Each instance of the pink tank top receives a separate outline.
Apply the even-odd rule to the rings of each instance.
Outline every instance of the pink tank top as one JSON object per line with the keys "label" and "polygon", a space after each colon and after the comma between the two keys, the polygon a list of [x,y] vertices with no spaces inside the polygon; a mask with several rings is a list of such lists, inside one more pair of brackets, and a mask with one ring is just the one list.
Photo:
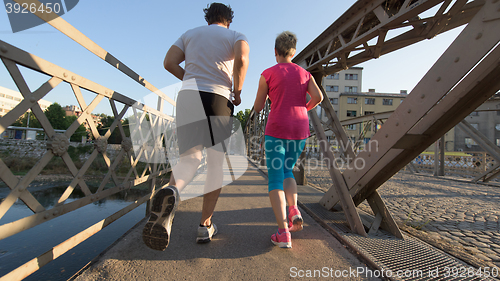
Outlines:
{"label": "pink tank top", "polygon": [[271,110],[269,114],[265,134],[277,138],[295,140],[303,139],[310,136],[309,123],[306,106],[306,99],[308,84],[311,78],[311,74],[301,67],[293,63],[280,63],[267,69],[262,73],[267,83],[269,90],[268,95],[271,102]]}

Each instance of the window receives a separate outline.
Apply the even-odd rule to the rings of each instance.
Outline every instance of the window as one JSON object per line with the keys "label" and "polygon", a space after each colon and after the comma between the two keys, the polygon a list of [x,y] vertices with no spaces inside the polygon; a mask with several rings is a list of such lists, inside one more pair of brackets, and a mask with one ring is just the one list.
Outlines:
{"label": "window", "polygon": [[365,104],[370,105],[374,105],[375,103],[375,98],[365,98]]}
{"label": "window", "polygon": [[471,138],[466,137],[465,140],[465,144],[469,149],[472,145],[473,146],[478,144]]}
{"label": "window", "polygon": [[358,89],[357,91],[357,86],[345,86],[345,92],[353,92],[357,93]]}
{"label": "window", "polygon": [[356,117],[356,113],[358,112],[354,111],[349,111],[348,109],[347,113],[347,117]]}
{"label": "window", "polygon": [[358,80],[358,74],[345,74],[345,80]]}
{"label": "window", "polygon": [[[0,92],[0,97],[5,97],[5,94],[1,93]],[[498,111],[497,112],[498,114]]]}
{"label": "window", "polygon": [[[500,116],[500,110],[497,110],[496,113],[497,116]],[[0,95],[1,97],[1,93]]]}
{"label": "window", "polygon": [[350,104],[357,104],[357,98],[352,97],[348,97],[347,99],[347,103]]}
{"label": "window", "polygon": [[356,130],[356,124],[352,124],[347,126],[347,130]]}
{"label": "window", "polygon": [[335,86],[329,85],[330,86],[325,86],[327,87],[326,90],[326,91],[331,92],[338,92],[339,90],[339,86]]}
{"label": "window", "polygon": [[400,102],[400,104],[405,100],[403,99],[401,99]]}
{"label": "window", "polygon": [[393,99],[383,99],[383,105],[388,105],[392,106],[393,104]]}
{"label": "window", "polygon": [[339,73],[334,73],[334,74],[326,76],[326,79],[333,79],[338,80],[339,78]]}
{"label": "window", "polygon": [[15,101],[21,101],[21,99],[19,98],[14,98]]}
{"label": "window", "polygon": [[478,130],[479,128],[479,124],[474,124],[476,123],[472,124],[473,123],[469,124],[475,129]]}
{"label": "window", "polygon": [[364,115],[370,115],[376,113],[373,111],[365,111]]}
{"label": "window", "polygon": [[6,95],[6,98],[9,99],[13,100],[13,97],[9,95]]}
{"label": "window", "polygon": [[338,104],[338,98],[331,98],[329,99],[331,103],[331,104],[336,105]]}
{"label": "window", "polygon": [[468,116],[479,116],[479,112],[475,111],[473,112]]}

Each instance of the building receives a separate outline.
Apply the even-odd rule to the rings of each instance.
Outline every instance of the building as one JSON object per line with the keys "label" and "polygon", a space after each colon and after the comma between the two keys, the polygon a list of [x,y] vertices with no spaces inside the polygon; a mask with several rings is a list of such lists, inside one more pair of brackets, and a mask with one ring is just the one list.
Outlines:
{"label": "building", "polygon": [[[7,88],[3,87],[0,86],[0,117],[4,116],[5,115],[10,111],[16,107],[24,98],[21,93]],[[44,111],[50,106],[53,103],[45,100],[39,100],[38,102],[43,112]]]}
{"label": "building", "polygon": [[329,75],[323,78],[323,86],[325,90],[328,98],[334,107],[335,111],[339,111],[339,99],[341,93],[357,93],[361,92],[362,88],[362,72],[363,68],[359,67],[353,67],[346,70],[340,71],[340,72]]}
{"label": "building", "polygon": [[[476,110],[470,114],[464,119],[473,127],[485,136],[489,140],[497,146],[500,146],[500,92],[492,97]],[[480,147],[470,136],[460,129],[456,127],[454,138],[454,144],[453,146],[455,151],[465,151],[463,152],[472,151],[484,151],[484,148]],[[482,109],[483,106],[488,109]]]}
{"label": "building", "polygon": [[[82,111],[79,106],[73,105],[68,105],[63,108],[65,110],[66,116],[75,116],[79,117],[82,113]],[[93,114],[91,114],[93,120],[96,127],[101,124],[101,118],[103,118],[99,115]],[[85,120],[84,125],[85,127],[90,130],[90,128]]]}
{"label": "building", "polygon": [[[402,91],[398,94],[386,93],[379,93],[375,92],[375,89],[370,89],[369,92],[353,93],[342,93],[339,95],[337,115],[340,121],[347,120],[351,118],[370,115],[377,113],[380,113],[393,111],[403,102],[407,95],[406,91]],[[364,124],[360,123],[348,125],[345,129],[348,136],[354,141],[359,141],[362,137],[365,144],[375,133],[377,128],[367,123]],[[364,127],[368,125],[368,129]],[[363,131],[365,132],[363,136]]]}

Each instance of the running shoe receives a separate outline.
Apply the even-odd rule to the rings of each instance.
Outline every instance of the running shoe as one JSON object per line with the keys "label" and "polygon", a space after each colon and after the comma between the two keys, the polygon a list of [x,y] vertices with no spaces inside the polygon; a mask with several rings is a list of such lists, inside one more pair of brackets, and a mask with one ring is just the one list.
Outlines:
{"label": "running shoe", "polygon": [[151,214],[149,220],[146,224],[143,229],[142,237],[145,244],[150,248],[156,250],[163,251],[168,247],[173,218],[179,202],[179,195],[176,186],[168,186],[161,189],[154,195],[151,206]]}
{"label": "running shoe", "polygon": [[301,231],[303,228],[303,219],[300,212],[298,208],[297,207],[295,208],[289,208],[289,216],[288,214],[289,220],[289,230],[290,232],[294,232]]}
{"label": "running shoe", "polygon": [[204,226],[203,227],[201,226],[198,227],[198,232],[196,240],[197,243],[207,243],[211,241],[212,237],[216,235],[217,233],[217,228],[215,224],[213,222],[212,225],[210,227]]}
{"label": "running shoe", "polygon": [[277,232],[271,236],[271,242],[275,245],[279,246],[281,248],[292,248],[291,237],[291,236],[290,232],[284,232],[280,234],[281,233]]}

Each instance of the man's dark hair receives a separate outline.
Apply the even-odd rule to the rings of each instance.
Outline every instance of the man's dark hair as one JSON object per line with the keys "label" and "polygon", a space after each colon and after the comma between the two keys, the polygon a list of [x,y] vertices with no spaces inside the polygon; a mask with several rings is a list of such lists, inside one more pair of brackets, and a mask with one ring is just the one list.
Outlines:
{"label": "man's dark hair", "polygon": [[229,25],[231,23],[234,16],[234,13],[231,8],[230,5],[227,6],[221,3],[215,3],[215,2],[203,9],[203,10],[205,14],[205,20],[206,20],[208,24],[221,23],[225,25]]}

